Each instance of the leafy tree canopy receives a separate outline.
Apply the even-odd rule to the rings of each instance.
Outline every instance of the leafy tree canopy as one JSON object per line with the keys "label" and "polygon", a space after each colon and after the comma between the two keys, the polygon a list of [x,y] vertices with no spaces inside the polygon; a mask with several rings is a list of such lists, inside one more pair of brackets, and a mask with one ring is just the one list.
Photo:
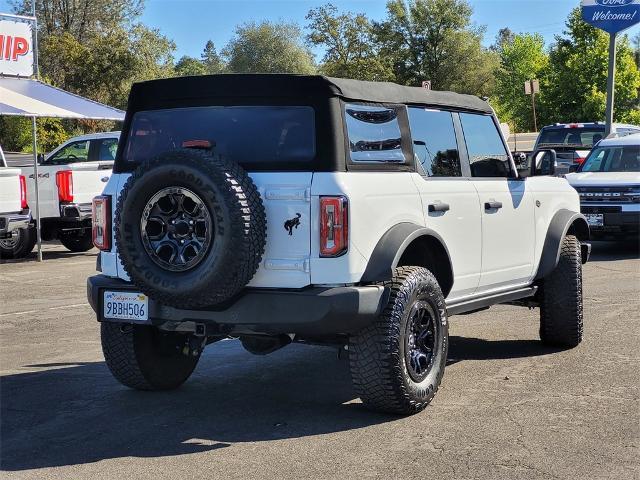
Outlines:
{"label": "leafy tree canopy", "polygon": [[295,24],[282,22],[274,23],[265,21],[260,23],[245,23],[236,28],[235,35],[223,50],[223,55],[227,60],[227,68],[230,72],[241,73],[289,73],[310,74],[316,71],[312,54],[304,45],[301,29]]}
{"label": "leafy tree canopy", "polygon": [[325,54],[322,60],[321,72],[330,76],[376,81],[393,80],[394,76],[389,62],[379,54],[379,48],[373,33],[373,25],[363,13],[355,14],[350,12],[339,14],[336,7],[331,4],[310,10],[306,17],[309,22],[307,28],[310,32],[307,37],[308,43],[313,46],[321,46],[325,48]]}

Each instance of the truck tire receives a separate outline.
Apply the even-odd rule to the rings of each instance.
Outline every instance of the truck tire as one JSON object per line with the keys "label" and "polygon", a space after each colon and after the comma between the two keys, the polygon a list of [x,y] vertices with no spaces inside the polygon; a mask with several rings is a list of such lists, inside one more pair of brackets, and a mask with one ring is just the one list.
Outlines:
{"label": "truck tire", "polygon": [[259,267],[264,251],[266,239],[266,215],[259,193],[252,180],[238,164],[201,150],[182,149],[167,152],[139,167],[127,181],[122,191],[116,208],[115,237],[124,268],[135,285],[142,291],[162,304],[184,308],[199,308],[218,304],[235,296],[251,279]]}
{"label": "truck tire", "polygon": [[186,336],[171,332],[165,333],[151,326],[101,322],[101,344],[106,363],[113,376],[122,384],[133,389],[144,390],[167,390],[177,388],[189,378],[198,362],[199,356],[185,356],[180,351]]}
{"label": "truck tire", "polygon": [[411,414],[423,410],[433,398],[439,388],[446,364],[448,345],[448,327],[445,300],[438,282],[430,271],[421,267],[400,267],[395,270],[392,280],[383,283],[390,291],[389,303],[376,321],[351,337],[349,343],[350,370],[355,391],[361,398],[365,406],[374,410],[398,414]]}
{"label": "truck tire", "polygon": [[87,229],[80,232],[64,232],[60,234],[59,239],[63,246],[72,252],[85,252],[92,249],[94,246],[92,240],[92,231]]}
{"label": "truck tire", "polygon": [[37,241],[35,228],[27,228],[25,229],[20,229],[14,232],[12,237],[7,239],[0,239],[0,258],[11,259],[16,259],[23,258],[30,254]]}
{"label": "truck tire", "polygon": [[555,268],[542,282],[542,291],[540,305],[540,338],[546,345],[572,348],[576,346],[583,340],[583,310],[581,249],[579,240],[574,235],[567,235],[563,240],[558,264]]}

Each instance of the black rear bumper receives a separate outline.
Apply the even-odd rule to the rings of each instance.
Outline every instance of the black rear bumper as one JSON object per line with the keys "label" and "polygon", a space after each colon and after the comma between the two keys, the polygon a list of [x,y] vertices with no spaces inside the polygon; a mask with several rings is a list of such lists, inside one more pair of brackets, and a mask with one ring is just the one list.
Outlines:
{"label": "black rear bumper", "polygon": [[[221,332],[229,334],[253,332],[271,334],[286,334],[290,333],[313,336],[346,334],[356,332],[371,323],[383,309],[388,299],[388,292],[383,286],[349,286],[347,287],[312,287],[300,290],[276,290],[248,289],[223,308],[214,307],[209,309],[189,310],[166,306],[149,299],[149,325],[159,325],[169,322],[184,322],[188,321],[210,325]],[[138,291],[131,283],[103,275],[97,275],[87,278],[87,296],[90,304],[96,313],[98,321],[119,321],[110,319],[104,319],[102,315],[102,299],[104,290],[121,291]]]}

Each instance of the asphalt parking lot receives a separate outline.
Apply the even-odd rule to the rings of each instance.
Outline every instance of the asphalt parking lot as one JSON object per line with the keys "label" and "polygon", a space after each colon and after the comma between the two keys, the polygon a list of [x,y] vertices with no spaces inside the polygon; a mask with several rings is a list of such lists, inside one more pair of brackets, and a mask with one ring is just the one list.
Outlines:
{"label": "asphalt parking lot", "polygon": [[431,406],[418,415],[403,418],[366,412],[351,390],[347,361],[330,348],[290,346],[264,358],[246,353],[237,341],[225,341],[209,346],[192,378],[179,391],[164,393],[133,392],[119,385],[109,374],[101,353],[98,326],[86,301],[85,280],[94,270],[96,251],[75,255],[54,244],[45,246],[45,263],[30,260],[0,264],[0,477],[8,479],[205,478],[309,478],[602,479],[640,479],[640,254],[636,244],[595,244],[592,260],[584,270],[585,341],[575,350],[561,351],[545,348],[537,341],[538,311],[500,305],[482,313],[452,318],[449,362],[442,386]]}

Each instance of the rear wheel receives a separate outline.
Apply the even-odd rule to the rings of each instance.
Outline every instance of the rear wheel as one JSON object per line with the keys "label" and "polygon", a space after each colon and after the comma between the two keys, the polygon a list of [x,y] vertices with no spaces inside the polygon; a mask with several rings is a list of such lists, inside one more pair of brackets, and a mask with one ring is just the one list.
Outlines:
{"label": "rear wheel", "polygon": [[351,374],[355,390],[367,407],[380,411],[402,414],[416,413],[425,408],[434,396],[441,382],[446,362],[448,345],[448,328],[444,296],[436,279],[430,271],[421,267],[401,267],[396,269],[392,280],[384,284],[390,291],[390,298],[384,311],[374,323],[350,338],[349,350]]}
{"label": "rear wheel", "polygon": [[59,238],[62,245],[72,252],[84,252],[93,248],[92,235],[89,229],[79,231],[65,232],[60,234]]}
{"label": "rear wheel", "polygon": [[171,332],[162,332],[156,328],[148,326],[102,322],[101,327],[101,340],[104,356],[108,367],[113,375],[119,382],[128,387],[141,390],[165,390],[177,388],[189,378],[198,362],[200,355],[188,356],[181,353],[185,344],[186,336]]}
{"label": "rear wheel", "polygon": [[14,259],[23,258],[30,254],[36,242],[36,232],[34,228],[27,228],[14,231],[11,238],[0,239],[0,258]]}
{"label": "rear wheel", "polygon": [[574,235],[567,235],[563,240],[558,264],[551,274],[543,279],[540,313],[540,337],[543,343],[550,345],[571,348],[577,346],[583,339],[583,310],[581,249],[579,240]]}

